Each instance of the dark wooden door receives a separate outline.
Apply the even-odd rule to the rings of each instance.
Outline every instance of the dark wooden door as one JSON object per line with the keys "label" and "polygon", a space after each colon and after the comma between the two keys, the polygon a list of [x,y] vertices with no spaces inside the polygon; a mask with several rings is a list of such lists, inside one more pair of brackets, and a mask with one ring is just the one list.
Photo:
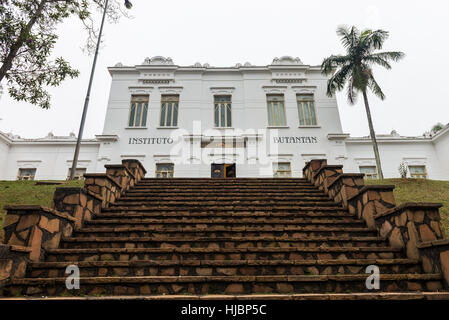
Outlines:
{"label": "dark wooden door", "polygon": [[211,177],[214,178],[235,178],[236,176],[236,168],[235,164],[212,164],[211,167]]}
{"label": "dark wooden door", "polygon": [[214,178],[224,178],[225,172],[224,168],[224,164],[211,164],[211,177]]}
{"label": "dark wooden door", "polygon": [[235,178],[236,176],[236,171],[235,169],[236,165],[234,164],[226,164],[224,165],[225,177],[228,178]]}

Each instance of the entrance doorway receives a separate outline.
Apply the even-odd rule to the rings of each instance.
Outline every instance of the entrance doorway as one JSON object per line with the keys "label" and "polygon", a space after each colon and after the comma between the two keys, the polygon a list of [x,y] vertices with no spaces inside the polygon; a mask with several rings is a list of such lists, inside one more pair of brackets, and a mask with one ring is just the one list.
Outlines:
{"label": "entrance doorway", "polygon": [[211,167],[211,177],[214,178],[235,178],[236,176],[236,165],[234,164],[212,164]]}

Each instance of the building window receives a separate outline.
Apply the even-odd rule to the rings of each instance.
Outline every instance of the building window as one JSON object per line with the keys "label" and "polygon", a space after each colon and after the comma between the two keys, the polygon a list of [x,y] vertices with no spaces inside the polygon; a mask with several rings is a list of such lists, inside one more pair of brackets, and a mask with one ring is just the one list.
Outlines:
{"label": "building window", "polygon": [[287,177],[291,177],[291,168],[290,163],[276,163],[274,164],[273,165],[274,173],[274,177],[278,178]]}
{"label": "building window", "polygon": [[161,104],[160,127],[176,127],[178,122],[178,113],[179,99],[179,95],[163,95],[161,100]]}
{"label": "building window", "polygon": [[[84,174],[86,173],[87,169],[85,168],[77,168],[75,171],[74,180],[84,180]],[[71,172],[71,168],[69,168],[68,171],[67,179],[70,179]]]}
{"label": "building window", "polygon": [[286,121],[284,105],[284,96],[282,95],[267,95],[268,115],[268,120],[269,126],[286,126]]}
{"label": "building window", "polygon": [[162,163],[160,164],[156,164],[156,178],[173,178],[174,170],[174,165],[170,163]]}
{"label": "building window", "polygon": [[360,173],[361,173],[365,174],[365,178],[368,179],[378,179],[378,175],[377,171],[376,166],[361,166],[359,167]]}
{"label": "building window", "polygon": [[215,96],[214,99],[214,119],[215,127],[231,127],[232,125],[231,99],[231,96],[227,95],[228,96]]}
{"label": "building window", "polygon": [[427,178],[426,167],[424,166],[408,166],[410,172],[411,178],[420,179],[425,179]]}
{"label": "building window", "polygon": [[36,168],[20,168],[19,171],[18,176],[18,180],[35,180]]}
{"label": "building window", "polygon": [[129,121],[128,123],[129,127],[146,127],[148,108],[149,95],[133,95],[131,99],[131,104],[129,116]]}
{"label": "building window", "polygon": [[301,94],[297,95],[297,101],[299,118],[299,122],[300,126],[312,126],[317,125],[316,114],[314,102],[314,98],[313,94]]}

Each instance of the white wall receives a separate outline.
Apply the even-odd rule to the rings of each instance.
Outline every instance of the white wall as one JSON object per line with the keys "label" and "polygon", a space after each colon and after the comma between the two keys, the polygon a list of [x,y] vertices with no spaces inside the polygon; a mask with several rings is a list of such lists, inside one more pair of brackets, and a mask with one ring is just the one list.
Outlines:
{"label": "white wall", "polygon": [[[403,160],[406,164],[413,165],[425,165],[429,179],[444,180],[449,179],[449,174],[443,170],[440,159],[433,145],[430,140],[421,142],[385,142],[378,140],[379,149],[384,177],[387,178],[396,178],[400,177],[398,169],[399,165]],[[374,155],[372,146],[370,142],[362,143],[347,142],[348,159],[345,163],[345,172],[359,172],[359,165],[375,165]]]}
{"label": "white wall", "polygon": [[[10,147],[5,167],[3,171],[2,180],[16,180],[18,174],[19,168],[37,168],[35,180],[65,180],[72,163],[74,151],[74,144],[65,145],[45,144],[34,143],[36,144],[14,144]],[[78,168],[87,168],[87,172],[96,172],[96,160],[98,152],[98,145],[83,145],[80,150]]]}

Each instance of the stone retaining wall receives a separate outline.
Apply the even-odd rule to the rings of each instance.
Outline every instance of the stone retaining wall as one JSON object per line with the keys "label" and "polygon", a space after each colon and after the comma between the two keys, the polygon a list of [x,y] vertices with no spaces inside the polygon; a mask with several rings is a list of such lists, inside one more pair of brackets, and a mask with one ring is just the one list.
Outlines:
{"label": "stone retaining wall", "polygon": [[0,244],[0,295],[2,295],[1,289],[4,284],[6,284],[9,279],[16,278],[21,278],[25,276],[27,263],[29,262],[29,255],[31,251],[31,248],[19,246],[15,246]]}
{"label": "stone retaining wall", "polygon": [[445,240],[440,222],[440,215],[438,209],[443,205],[438,203],[406,203],[396,207],[396,203],[393,195],[394,185],[374,185],[364,186],[363,174],[343,174],[340,166],[329,166],[324,158],[307,162],[303,170],[304,176],[321,190],[325,190],[333,200],[348,208],[349,212],[364,220],[369,228],[378,230],[379,236],[387,239],[392,247],[403,249],[408,258],[417,259],[422,263],[423,269],[426,273],[439,273],[443,274],[445,287],[449,289],[449,240]]}
{"label": "stone retaining wall", "polygon": [[71,235],[75,224],[76,219],[65,213],[61,213],[51,209],[36,205],[34,206],[19,205],[17,206],[6,206],[7,213],[4,223],[4,244],[28,247],[31,248],[29,259],[33,261],[39,261],[44,252],[43,249],[51,249],[58,248],[60,240],[63,236],[67,237]]}
{"label": "stone retaining wall", "polygon": [[85,174],[84,188],[57,188],[54,194],[52,209],[34,205],[7,206],[4,208],[7,212],[4,223],[4,245],[0,245],[0,287],[12,277],[24,277],[26,270],[26,265],[28,260],[36,262],[42,258],[46,249],[57,249],[62,238],[71,236],[74,229],[82,227],[84,221],[89,220],[95,215],[100,213],[102,208],[106,208],[117,200],[120,195],[145,177],[146,171],[141,163],[137,160],[123,160],[121,165],[106,165],[106,174]]}

